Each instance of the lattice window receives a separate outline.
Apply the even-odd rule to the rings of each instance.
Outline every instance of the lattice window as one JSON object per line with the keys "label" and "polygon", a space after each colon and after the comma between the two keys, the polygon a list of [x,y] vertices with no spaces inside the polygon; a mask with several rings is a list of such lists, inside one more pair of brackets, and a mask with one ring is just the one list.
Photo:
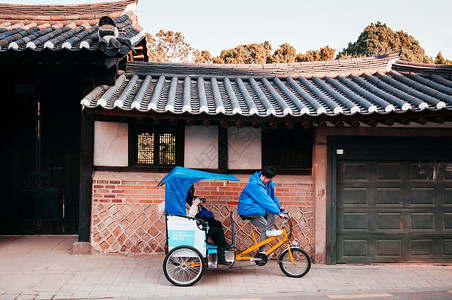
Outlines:
{"label": "lattice window", "polygon": [[263,166],[269,165],[274,167],[278,174],[290,173],[292,171],[302,172],[310,175],[312,166],[312,158],[313,134],[312,130],[304,130],[296,132],[293,130],[288,130],[284,128],[274,130],[270,130],[263,134],[263,143],[262,148]]}
{"label": "lattice window", "polygon": [[155,149],[154,142],[154,134],[152,133],[142,133],[138,134],[138,141],[137,145],[138,153],[138,164],[154,164],[154,153]]}
{"label": "lattice window", "polygon": [[151,132],[137,132],[136,139],[136,165],[171,166],[175,166],[177,163],[177,158],[176,147],[178,140],[177,136],[175,132],[161,132],[157,131]]}
{"label": "lattice window", "polygon": [[160,134],[159,139],[159,164],[164,165],[174,165],[175,163],[176,147],[176,139],[175,135],[168,133],[163,133],[165,134]]}

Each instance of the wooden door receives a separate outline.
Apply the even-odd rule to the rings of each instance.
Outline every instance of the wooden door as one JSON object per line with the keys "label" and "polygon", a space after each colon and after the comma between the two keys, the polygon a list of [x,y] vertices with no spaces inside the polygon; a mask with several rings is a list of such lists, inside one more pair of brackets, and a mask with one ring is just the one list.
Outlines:
{"label": "wooden door", "polygon": [[15,105],[21,108],[18,112],[6,119],[2,119],[2,143],[0,160],[3,167],[1,174],[0,183],[4,196],[0,198],[1,209],[0,234],[39,234],[77,233],[80,139],[80,109],[77,99],[65,99],[63,95],[68,94],[63,88],[53,88],[50,96],[47,92],[47,97],[42,97],[38,92],[25,96],[13,96]]}

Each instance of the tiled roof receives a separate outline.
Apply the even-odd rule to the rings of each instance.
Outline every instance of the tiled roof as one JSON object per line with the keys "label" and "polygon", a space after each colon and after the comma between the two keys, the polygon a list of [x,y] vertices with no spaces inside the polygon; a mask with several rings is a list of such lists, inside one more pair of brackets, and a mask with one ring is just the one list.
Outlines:
{"label": "tiled roof", "polygon": [[[127,63],[126,72],[119,76],[114,86],[98,86],[80,102],[87,109],[134,111],[143,113],[180,114],[235,115],[261,117],[296,117],[309,116],[314,118],[321,116],[384,114],[411,112],[452,110],[452,67],[444,68],[442,74],[430,73],[422,70],[407,72],[399,68],[398,53],[375,57],[323,62],[256,65],[211,65],[144,63]],[[428,69],[425,64],[420,67]]]}
{"label": "tiled roof", "polygon": [[[49,50],[60,50],[65,49],[73,51],[84,49],[95,51],[99,49],[98,22],[102,16],[109,16],[114,20],[119,31],[119,36],[129,40],[132,46],[137,44],[145,36],[144,31],[138,24],[136,12],[136,0],[124,0],[122,1],[74,5],[32,5],[0,4],[0,53],[13,50],[20,51],[32,50],[36,51]],[[105,51],[110,57],[116,55],[120,50],[109,49]]]}

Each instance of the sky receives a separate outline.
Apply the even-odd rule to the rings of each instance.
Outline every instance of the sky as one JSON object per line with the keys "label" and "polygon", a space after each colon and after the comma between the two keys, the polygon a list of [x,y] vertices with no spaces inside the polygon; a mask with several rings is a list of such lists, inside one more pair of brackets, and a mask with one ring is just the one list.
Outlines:
{"label": "sky", "polygon": [[[196,49],[209,51],[214,56],[218,56],[222,50],[232,48],[239,45],[269,41],[274,50],[284,43],[294,46],[297,52],[304,53],[309,50],[317,50],[326,46],[336,49],[336,54],[347,47],[348,42],[355,42],[365,27],[378,21],[385,23],[394,31],[402,30],[417,39],[428,56],[435,58],[439,50],[446,59],[452,60],[452,0],[380,0],[376,1],[356,0],[339,1],[335,0],[306,1],[302,0],[230,0],[224,1],[202,0],[173,0],[169,1],[155,0],[139,0],[137,10],[139,23],[147,32],[154,34],[161,29],[181,32],[189,44]],[[3,3],[30,4],[68,4],[105,2],[109,0],[0,0]]]}

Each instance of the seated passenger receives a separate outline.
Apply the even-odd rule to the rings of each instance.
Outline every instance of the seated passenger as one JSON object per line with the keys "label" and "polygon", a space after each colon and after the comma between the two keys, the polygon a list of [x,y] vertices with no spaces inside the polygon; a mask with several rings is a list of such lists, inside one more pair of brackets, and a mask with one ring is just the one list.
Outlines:
{"label": "seated passenger", "polygon": [[186,202],[189,205],[188,216],[192,218],[196,217],[202,219],[207,222],[208,226],[208,230],[207,234],[217,245],[217,257],[218,255],[217,266],[220,267],[227,267],[233,263],[226,261],[225,256],[225,250],[231,250],[231,245],[226,242],[221,222],[220,222],[213,217],[213,213],[208,210],[202,206],[202,202],[199,198],[194,196],[194,186],[191,186],[187,195]]}

